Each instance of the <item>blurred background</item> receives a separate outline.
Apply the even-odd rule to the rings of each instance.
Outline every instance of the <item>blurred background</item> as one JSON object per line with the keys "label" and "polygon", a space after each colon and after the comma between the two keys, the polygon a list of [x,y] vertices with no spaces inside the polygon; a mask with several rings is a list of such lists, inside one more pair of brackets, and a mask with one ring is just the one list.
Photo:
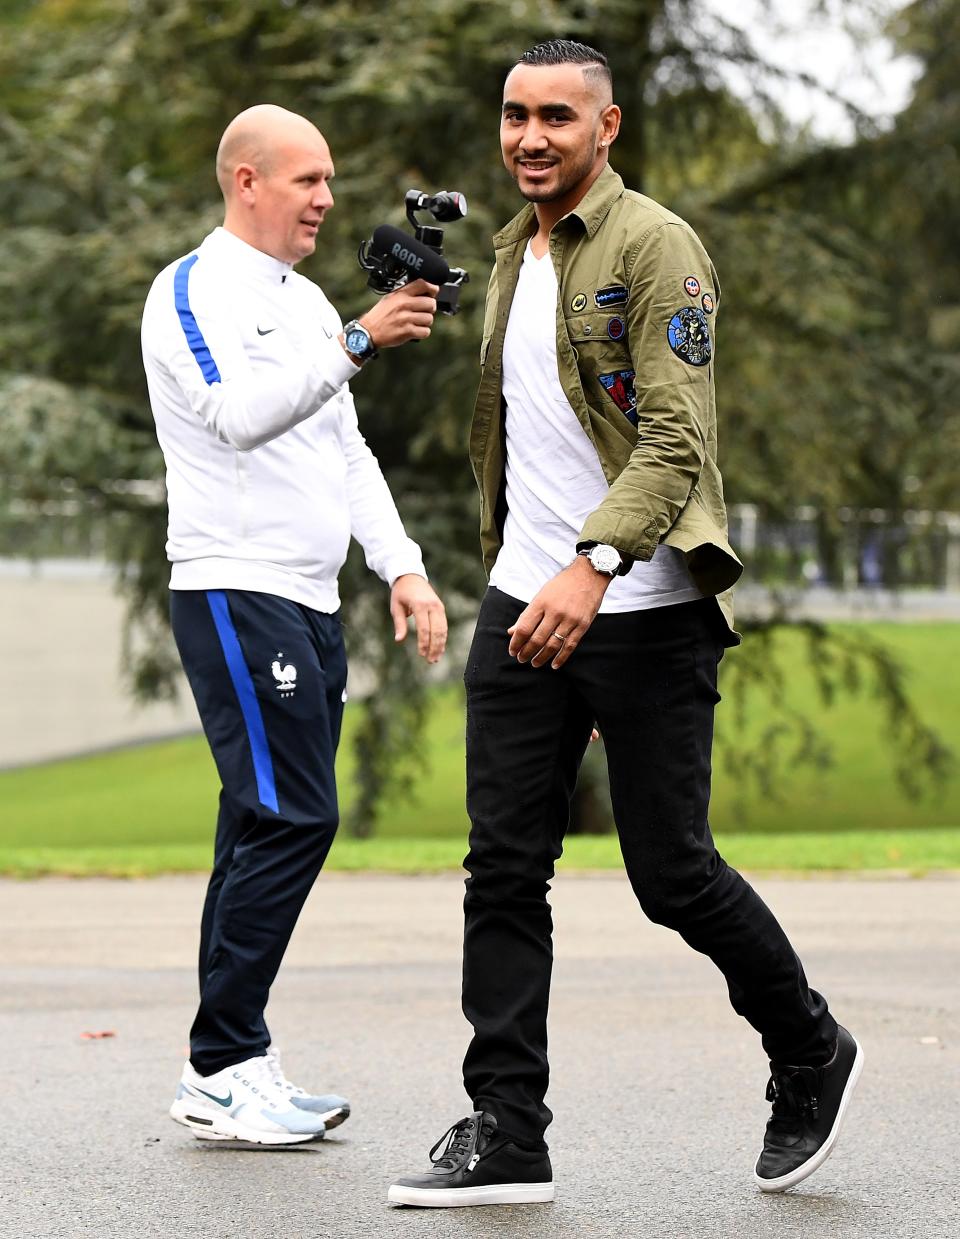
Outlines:
{"label": "blurred background", "polygon": [[[321,284],[346,320],[371,304],[355,250],[379,222],[403,225],[406,189],[463,191],[471,212],[446,232],[446,256],[472,273],[458,318],[440,320],[429,343],[385,357],[354,386],[362,425],[458,628],[452,651],[435,680],[393,645],[384,589],[353,552],[341,580],[353,670],[341,769],[347,864],[350,838],[404,841],[398,854],[430,863],[411,840],[445,840],[449,857],[464,845],[461,664],[482,582],[475,492],[465,455],[492,235],[522,204],[499,158],[498,123],[503,76],[525,47],[558,34],[594,44],[608,55],[625,121],[611,161],[627,182],[690,220],[712,256],[724,291],[716,364],[721,454],[734,541],[747,567],[736,600],[744,643],[722,665],[713,822],[721,833],[771,844],[774,860],[791,856],[785,835],[808,838],[810,863],[960,864],[960,785],[954,756],[960,716],[960,420],[957,409],[960,368],[960,0],[741,0],[396,0],[356,4],[355,0],[2,0],[0,10],[0,586],[0,870],[141,872],[207,863],[217,782],[168,636],[163,476],[139,358],[139,318],[155,272],[197,244],[222,218],[212,161],[224,125],[250,103],[271,100],[311,117],[328,138],[336,166],[335,203],[304,272]],[[585,763],[571,829],[596,839],[595,863],[614,863],[601,745]]]}

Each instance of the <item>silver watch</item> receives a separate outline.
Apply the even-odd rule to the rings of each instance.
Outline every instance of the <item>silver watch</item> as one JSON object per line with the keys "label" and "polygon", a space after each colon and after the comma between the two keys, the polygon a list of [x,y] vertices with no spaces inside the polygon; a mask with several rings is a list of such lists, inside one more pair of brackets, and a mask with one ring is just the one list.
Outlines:
{"label": "silver watch", "polygon": [[619,551],[612,546],[600,543],[590,548],[581,549],[578,553],[587,557],[594,569],[598,572],[612,577],[618,575],[623,564],[623,560]]}

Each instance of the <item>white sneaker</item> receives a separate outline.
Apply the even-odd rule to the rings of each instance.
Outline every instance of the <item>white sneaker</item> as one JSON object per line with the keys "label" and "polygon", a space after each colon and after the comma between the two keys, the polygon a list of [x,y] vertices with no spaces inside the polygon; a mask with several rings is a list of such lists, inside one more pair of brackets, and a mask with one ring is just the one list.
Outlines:
{"label": "white sneaker", "polygon": [[190,1128],[198,1138],[216,1140],[237,1140],[266,1145],[292,1144],[323,1138],[325,1125],[321,1116],[291,1104],[291,1099],[277,1087],[265,1056],[257,1056],[208,1076],[200,1076],[187,1061],[169,1114],[174,1120]]}
{"label": "white sneaker", "polygon": [[274,1083],[284,1096],[295,1106],[320,1118],[328,1131],[340,1125],[349,1117],[351,1110],[349,1101],[338,1095],[314,1095],[289,1081],[282,1070],[278,1045],[272,1043],[268,1048],[266,1054],[267,1065]]}

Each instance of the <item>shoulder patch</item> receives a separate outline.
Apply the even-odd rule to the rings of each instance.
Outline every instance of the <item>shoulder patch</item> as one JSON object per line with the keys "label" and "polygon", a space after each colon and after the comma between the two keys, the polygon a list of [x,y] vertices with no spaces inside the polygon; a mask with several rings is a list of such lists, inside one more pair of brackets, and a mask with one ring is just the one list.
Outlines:
{"label": "shoulder patch", "polygon": [[684,289],[690,297],[694,297],[698,296],[701,290],[701,286],[699,281],[696,276],[691,275],[686,278],[684,282]]}
{"label": "shoulder patch", "polygon": [[712,345],[707,318],[702,308],[686,306],[677,310],[670,321],[667,330],[668,341],[671,349],[678,358],[687,364],[699,367],[708,364],[712,355]]}
{"label": "shoulder patch", "polygon": [[711,314],[714,309],[714,300],[710,293],[705,292],[701,299],[701,304],[703,309],[706,314]]}
{"label": "shoulder patch", "polygon": [[609,286],[595,291],[594,297],[597,307],[602,309],[613,305],[626,303],[628,296],[628,289],[623,286]]}

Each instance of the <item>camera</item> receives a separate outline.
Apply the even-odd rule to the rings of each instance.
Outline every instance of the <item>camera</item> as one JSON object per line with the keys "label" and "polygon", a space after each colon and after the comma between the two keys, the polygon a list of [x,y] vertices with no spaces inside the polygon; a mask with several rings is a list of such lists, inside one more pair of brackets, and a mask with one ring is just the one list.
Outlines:
{"label": "camera", "polygon": [[469,274],[463,268],[450,268],[443,257],[443,229],[432,224],[420,224],[417,219],[417,212],[427,211],[437,223],[455,222],[468,214],[465,195],[454,191],[441,191],[432,196],[411,188],[404,198],[407,218],[413,230],[413,238],[389,225],[378,226],[370,240],[362,242],[357,253],[360,267],[368,272],[368,286],[380,296],[393,291],[412,279],[421,278],[441,286],[436,300],[438,312],[451,316],[458,312],[460,288],[469,281]]}

